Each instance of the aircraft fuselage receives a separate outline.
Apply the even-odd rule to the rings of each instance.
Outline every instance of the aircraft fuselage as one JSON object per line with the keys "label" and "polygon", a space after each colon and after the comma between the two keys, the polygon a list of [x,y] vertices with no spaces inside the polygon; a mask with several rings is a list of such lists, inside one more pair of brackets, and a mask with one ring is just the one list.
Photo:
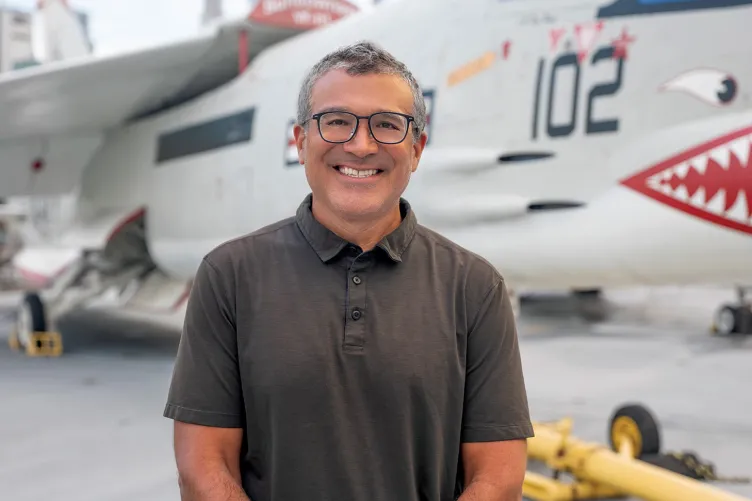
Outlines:
{"label": "aircraft fuselage", "polygon": [[[489,259],[512,284],[533,287],[593,287],[636,284],[697,283],[733,284],[752,281],[752,166],[750,162],[752,111],[747,83],[752,81],[749,46],[743,43],[752,21],[752,6],[627,15],[599,10],[595,2],[470,2],[446,2],[405,2],[351,23],[346,20],[328,28],[307,33],[267,50],[236,80],[189,103],[109,133],[83,173],[80,202],[82,210],[146,207],[148,248],[156,264],[177,277],[190,278],[202,256],[218,244],[293,214],[309,188],[289,139],[299,88],[308,67],[336,46],[372,38],[407,63],[423,86],[431,114],[427,154],[405,195],[415,208],[418,220]],[[505,160],[483,166],[439,165],[445,151],[497,151]],[[441,217],[441,206],[450,199],[460,211],[451,220]],[[515,210],[504,212],[493,205],[507,200]]]}

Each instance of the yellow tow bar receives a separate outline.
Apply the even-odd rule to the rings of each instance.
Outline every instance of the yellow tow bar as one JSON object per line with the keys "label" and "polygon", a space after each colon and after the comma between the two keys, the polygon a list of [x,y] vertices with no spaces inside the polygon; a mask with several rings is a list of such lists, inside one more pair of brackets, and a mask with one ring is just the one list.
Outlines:
{"label": "yellow tow bar", "polygon": [[539,501],[565,501],[612,498],[630,496],[649,501],[748,501],[752,500],[722,490],[684,475],[654,465],[638,459],[645,446],[657,448],[658,442],[656,425],[640,415],[633,420],[636,426],[625,426],[625,420],[629,420],[630,416],[617,416],[612,423],[611,443],[618,447],[618,452],[604,445],[584,442],[570,435],[572,423],[568,418],[552,424],[534,423],[535,437],[528,440],[528,457],[544,463],[558,474],[567,473],[575,479],[571,482],[565,482],[530,471],[526,473],[523,488],[523,496]]}

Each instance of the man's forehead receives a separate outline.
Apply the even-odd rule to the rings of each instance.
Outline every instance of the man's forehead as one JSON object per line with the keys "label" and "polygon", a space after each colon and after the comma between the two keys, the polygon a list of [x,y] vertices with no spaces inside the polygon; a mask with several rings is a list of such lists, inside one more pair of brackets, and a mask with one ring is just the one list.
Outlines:
{"label": "man's forehead", "polygon": [[400,111],[411,114],[413,106],[412,92],[408,83],[399,75],[375,73],[363,75],[348,75],[345,70],[338,69],[327,72],[317,81],[312,90],[311,98],[314,113],[324,109],[339,109],[353,112]]}

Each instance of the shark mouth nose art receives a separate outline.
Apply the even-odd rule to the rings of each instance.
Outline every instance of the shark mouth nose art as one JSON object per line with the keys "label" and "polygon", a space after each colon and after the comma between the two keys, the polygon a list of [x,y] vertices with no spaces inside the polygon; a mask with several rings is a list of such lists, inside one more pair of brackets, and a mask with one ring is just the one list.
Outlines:
{"label": "shark mouth nose art", "polygon": [[752,235],[752,127],[746,127],[673,156],[621,182],[625,186],[664,204],[709,222]]}

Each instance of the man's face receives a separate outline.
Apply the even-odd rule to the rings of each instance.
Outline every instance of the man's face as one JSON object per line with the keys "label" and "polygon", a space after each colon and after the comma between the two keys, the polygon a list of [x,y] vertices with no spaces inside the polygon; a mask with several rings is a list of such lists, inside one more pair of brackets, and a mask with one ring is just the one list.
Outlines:
{"label": "man's face", "polygon": [[[426,135],[422,133],[419,140],[414,140],[413,123],[409,124],[406,139],[399,144],[380,144],[372,137],[366,119],[361,119],[355,136],[348,143],[332,144],[321,138],[316,120],[309,121],[306,130],[297,125],[294,131],[300,162],[305,165],[305,170],[315,203],[325,207],[327,211],[348,219],[366,219],[385,214],[394,208],[408,184],[411,175],[416,169],[426,141]],[[367,116],[377,112],[395,112],[413,115],[413,96],[409,85],[400,76],[375,74],[360,76],[350,76],[343,70],[333,70],[324,75],[316,84],[312,93],[312,113],[335,110],[350,112],[360,116]],[[352,177],[352,168],[357,171],[376,170],[374,174],[363,177]]]}

